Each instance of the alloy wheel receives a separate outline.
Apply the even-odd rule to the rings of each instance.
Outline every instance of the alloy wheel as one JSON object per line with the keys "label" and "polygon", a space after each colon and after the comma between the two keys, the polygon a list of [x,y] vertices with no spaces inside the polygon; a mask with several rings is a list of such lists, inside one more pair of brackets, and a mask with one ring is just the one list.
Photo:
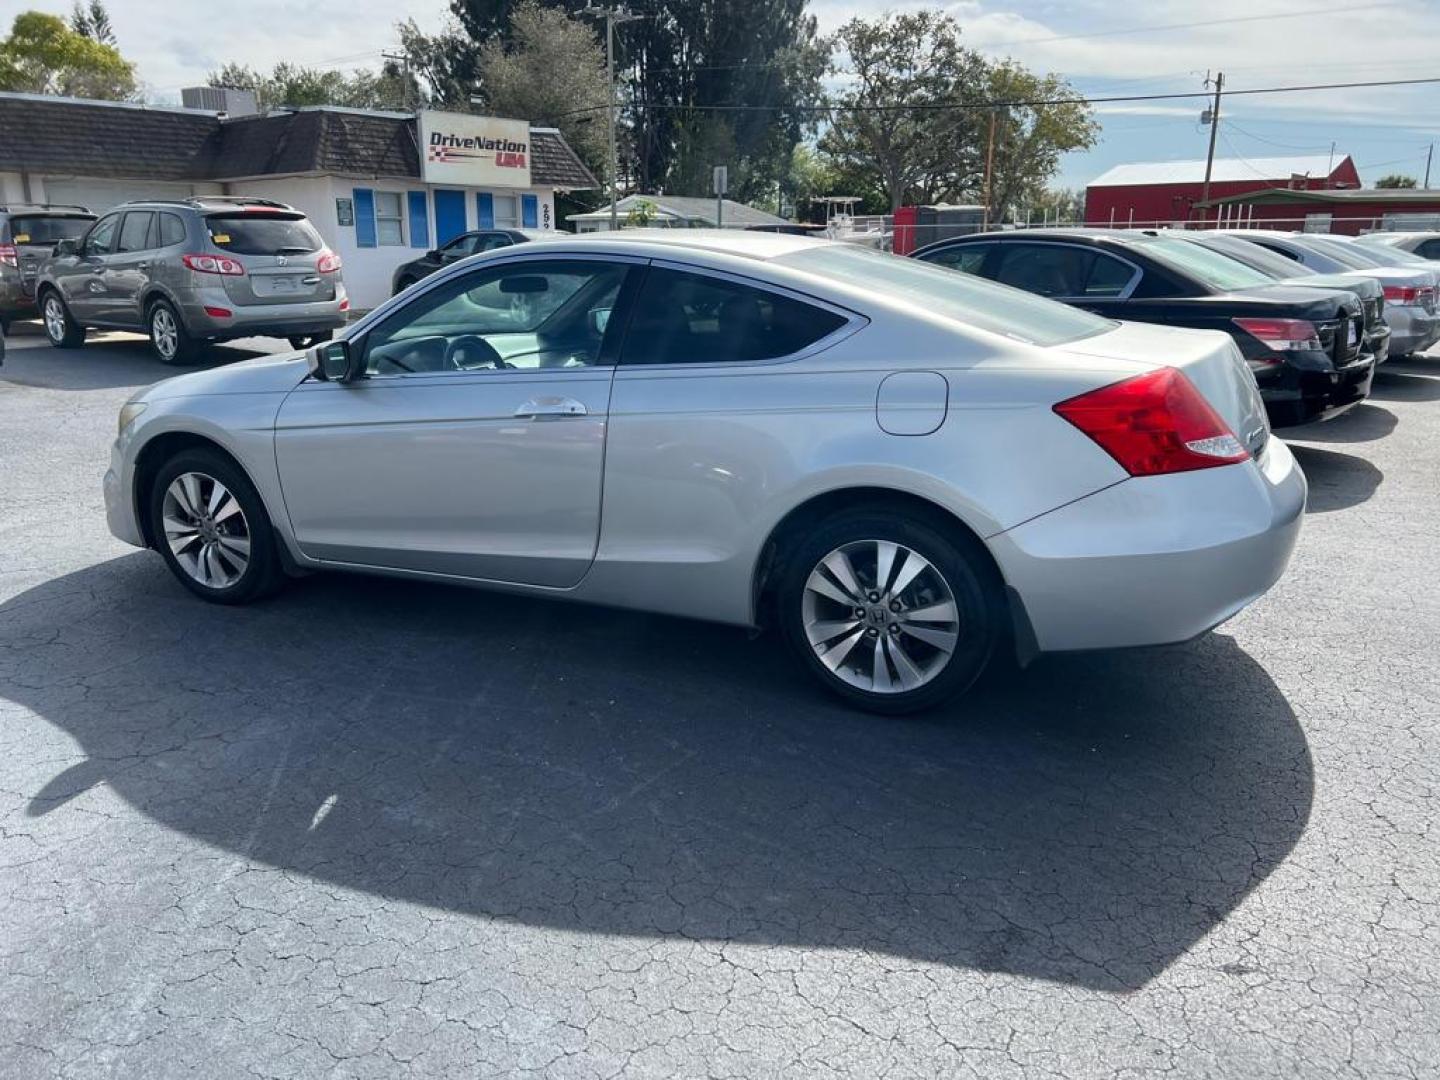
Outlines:
{"label": "alloy wheel", "polygon": [[178,330],[174,317],[166,306],[157,306],[153,312],[151,318],[151,337],[157,351],[163,359],[168,360],[175,356],[178,345]]}
{"label": "alloy wheel", "polygon": [[238,500],[219,480],[201,472],[186,472],[176,477],[166,489],[161,512],[166,542],[177,563],[192,579],[208,588],[221,589],[234,585],[244,574],[250,563],[251,537],[248,523]]}
{"label": "alloy wheel", "polygon": [[66,329],[66,320],[63,306],[56,296],[52,295],[46,298],[44,306],[44,319],[46,331],[52,341],[60,341],[65,337]]}
{"label": "alloy wheel", "polygon": [[807,577],[802,602],[802,619],[806,637],[817,658],[832,674],[851,686],[877,694],[895,694],[913,691],[929,683],[944,669],[959,643],[961,631],[959,611],[952,588],[936,566],[916,551],[893,541],[869,539],[843,544],[821,559]]}

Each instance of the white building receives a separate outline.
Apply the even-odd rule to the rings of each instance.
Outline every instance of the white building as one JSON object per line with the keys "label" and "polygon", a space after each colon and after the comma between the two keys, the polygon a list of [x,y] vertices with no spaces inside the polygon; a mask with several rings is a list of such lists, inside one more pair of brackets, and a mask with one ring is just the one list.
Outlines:
{"label": "white building", "polygon": [[[724,199],[718,224],[716,199],[691,196],[653,195],[629,195],[617,200],[618,225],[624,229],[630,211],[648,202],[652,216],[647,228],[711,228],[718,227],[744,229],[759,226],[781,226],[790,224],[786,219],[728,199]],[[610,211],[608,205],[595,211],[567,215],[566,220],[574,224],[578,232],[608,231],[610,227]]]}
{"label": "white building", "polygon": [[557,131],[519,121],[431,111],[415,114],[320,107],[251,116],[226,115],[215,111],[0,93],[0,205],[15,202],[80,204],[96,212],[135,198],[175,198],[193,194],[251,195],[283,201],[306,213],[331,248],[341,255],[347,288],[357,310],[372,307],[388,296],[395,267],[465,231],[493,227],[555,228],[555,192],[596,187],[596,180]]}

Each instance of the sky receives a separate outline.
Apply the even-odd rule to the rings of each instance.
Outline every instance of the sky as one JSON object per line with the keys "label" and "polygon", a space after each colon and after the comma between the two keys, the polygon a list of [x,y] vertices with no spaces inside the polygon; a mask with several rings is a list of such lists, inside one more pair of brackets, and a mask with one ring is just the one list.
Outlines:
{"label": "sky", "polygon": [[[1207,72],[1224,71],[1227,90],[1306,84],[1440,77],[1440,0],[1338,3],[1334,0],[1210,0],[1205,4],[1168,0],[1129,5],[1107,0],[967,0],[957,3],[857,3],[852,0],[810,0],[822,32],[831,32],[853,15],[873,17],[885,11],[941,7],[960,22],[966,44],[997,57],[1010,56],[1035,70],[1059,73],[1090,97],[1200,91]],[[148,101],[178,101],[180,88],[203,83],[208,72],[231,60],[266,69],[282,59],[304,65],[345,68],[377,66],[381,51],[395,46],[394,23],[413,17],[425,31],[439,30],[448,20],[447,0],[232,0],[223,8],[206,0],[107,0],[123,55],[136,62]],[[1250,158],[1317,154],[1351,154],[1367,184],[1392,171],[1423,178],[1428,145],[1440,141],[1440,83],[1422,86],[1245,96],[1225,100],[1217,157]],[[1058,184],[1079,188],[1116,163],[1204,158],[1209,131],[1197,120],[1204,101],[1197,99],[1097,104],[1103,132],[1094,149],[1065,156]],[[70,0],[0,0],[0,25],[8,25],[12,12],[31,7],[66,15]],[[1440,160],[1430,182],[1440,188]]]}

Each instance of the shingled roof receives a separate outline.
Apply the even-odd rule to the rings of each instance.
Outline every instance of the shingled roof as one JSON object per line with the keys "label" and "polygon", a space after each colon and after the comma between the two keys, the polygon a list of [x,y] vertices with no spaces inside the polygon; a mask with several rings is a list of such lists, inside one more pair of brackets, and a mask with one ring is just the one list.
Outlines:
{"label": "shingled roof", "polygon": [[[211,112],[0,93],[0,165],[27,170],[140,179],[201,179],[222,180],[322,172],[375,177],[417,178],[421,175],[413,118],[404,114],[317,107],[259,117],[224,119]],[[531,128],[531,177],[533,185],[566,189],[594,188],[599,184],[557,130]]]}

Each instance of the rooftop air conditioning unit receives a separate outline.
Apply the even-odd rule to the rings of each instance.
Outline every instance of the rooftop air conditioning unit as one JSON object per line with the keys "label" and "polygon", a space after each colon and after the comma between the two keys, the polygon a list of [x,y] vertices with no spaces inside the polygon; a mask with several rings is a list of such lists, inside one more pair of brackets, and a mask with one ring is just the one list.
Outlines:
{"label": "rooftop air conditioning unit", "polygon": [[257,99],[253,91],[235,88],[203,86],[182,89],[182,103],[184,107],[212,111],[231,117],[255,115],[259,112]]}

